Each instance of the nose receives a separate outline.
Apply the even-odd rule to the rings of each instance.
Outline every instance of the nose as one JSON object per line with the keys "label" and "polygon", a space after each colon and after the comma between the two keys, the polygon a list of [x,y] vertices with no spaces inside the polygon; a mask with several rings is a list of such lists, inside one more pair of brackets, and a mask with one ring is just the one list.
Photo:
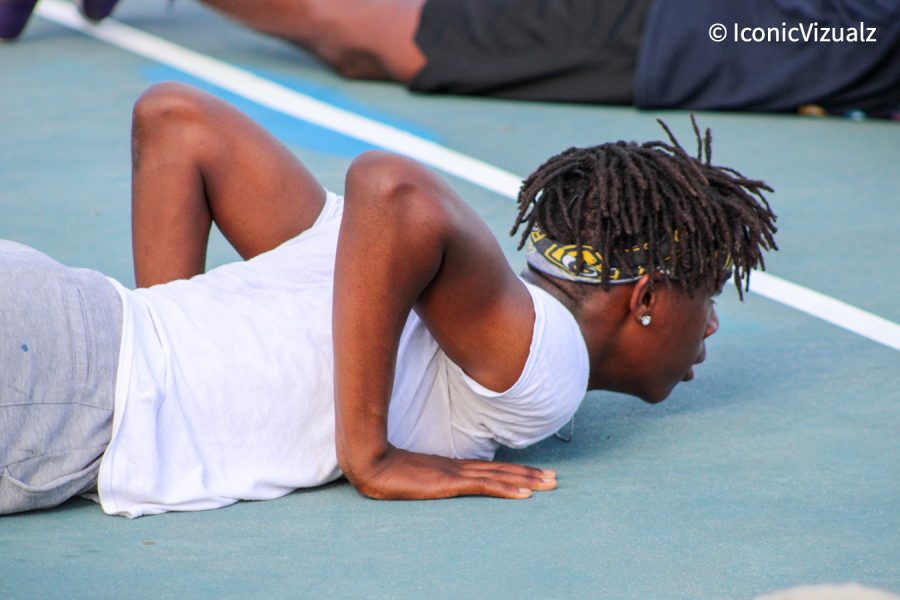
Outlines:
{"label": "nose", "polygon": [[705,339],[715,334],[719,327],[719,321],[717,313],[714,306],[711,311],[704,336]]}

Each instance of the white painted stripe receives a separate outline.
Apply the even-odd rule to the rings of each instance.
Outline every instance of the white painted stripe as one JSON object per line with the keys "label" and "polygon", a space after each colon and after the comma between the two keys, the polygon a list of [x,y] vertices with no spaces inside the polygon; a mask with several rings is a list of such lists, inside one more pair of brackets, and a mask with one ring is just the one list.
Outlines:
{"label": "white painted stripe", "polygon": [[[518,176],[402,130],[333,106],[228,64],[109,19],[98,25],[91,24],[82,19],[73,5],[59,0],[42,0],[36,9],[40,16],[144,57],[170,66],[269,108],[388,150],[414,158],[426,164],[508,198],[516,199],[521,180]],[[763,272],[753,274],[752,292],[784,304],[892,348],[900,350],[900,325],[822,294]]]}
{"label": "white painted stripe", "polygon": [[815,291],[776,277],[764,272],[754,272],[752,276],[751,291],[757,294],[784,304],[897,350],[900,350],[900,325],[876,315]]}

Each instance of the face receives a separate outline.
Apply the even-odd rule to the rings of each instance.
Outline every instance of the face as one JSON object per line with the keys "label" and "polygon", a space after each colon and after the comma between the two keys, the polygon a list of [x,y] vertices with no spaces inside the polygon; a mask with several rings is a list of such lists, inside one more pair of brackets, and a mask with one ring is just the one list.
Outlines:
{"label": "face", "polygon": [[705,340],[717,331],[719,323],[715,308],[714,294],[699,289],[691,297],[678,288],[655,290],[655,304],[647,311],[653,319],[648,327],[638,324],[632,333],[636,338],[636,362],[633,382],[635,389],[633,393],[649,403],[656,403],[665,399],[679,382],[692,380],[694,376],[694,366],[702,362],[706,356]]}

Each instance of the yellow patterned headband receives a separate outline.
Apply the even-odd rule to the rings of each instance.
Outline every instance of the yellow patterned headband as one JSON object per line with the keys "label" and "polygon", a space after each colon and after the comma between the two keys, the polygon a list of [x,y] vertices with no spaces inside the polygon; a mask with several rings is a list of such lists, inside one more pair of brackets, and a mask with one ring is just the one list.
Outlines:
{"label": "yellow patterned headband", "polygon": [[[597,285],[602,283],[604,270],[608,271],[608,280],[610,284],[622,284],[634,282],[648,272],[649,256],[649,242],[624,249],[627,265],[617,265],[605,260],[601,253],[589,245],[581,245],[583,261],[580,271],[578,267],[578,257],[579,247],[575,244],[563,244],[551,238],[535,224],[529,235],[526,251],[526,258],[529,265],[536,270],[550,276],[575,282]],[[659,246],[663,261],[667,265],[672,261],[672,254],[669,241],[665,240]],[[722,266],[722,275],[726,280],[733,267],[733,261],[729,253]],[[675,231],[672,239],[676,245],[679,241],[679,232]],[[668,268],[663,266],[662,272],[673,278]]]}
{"label": "yellow patterned headband", "polygon": [[[645,243],[625,250],[631,264],[625,267],[609,264],[598,251],[589,245],[581,245],[583,261],[582,268],[578,270],[578,246],[574,244],[563,244],[552,239],[538,227],[534,226],[528,239],[526,257],[528,264],[533,268],[547,275],[571,281],[596,285],[602,283],[604,269],[608,271],[609,283],[630,283],[636,281],[647,272],[649,244]],[[679,241],[676,233],[675,242]]]}

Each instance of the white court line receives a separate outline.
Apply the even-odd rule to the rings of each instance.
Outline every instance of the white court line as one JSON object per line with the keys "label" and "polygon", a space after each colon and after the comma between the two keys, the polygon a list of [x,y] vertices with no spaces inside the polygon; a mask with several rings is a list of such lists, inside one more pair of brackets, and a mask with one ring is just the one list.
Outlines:
{"label": "white court line", "polygon": [[[72,4],[58,0],[41,0],[36,11],[42,17],[141,56],[170,66],[269,108],[388,150],[411,157],[428,165],[511,199],[517,198],[521,178],[511,173],[396,128],[333,106],[218,60],[109,19],[98,25],[90,24],[82,18]],[[754,272],[751,291],[900,351],[900,325],[817,292],[763,272]]]}
{"label": "white court line", "polygon": [[900,351],[900,325],[874,314],[815,291],[763,272],[753,272],[751,288],[752,292],[784,304],[892,348]]}

